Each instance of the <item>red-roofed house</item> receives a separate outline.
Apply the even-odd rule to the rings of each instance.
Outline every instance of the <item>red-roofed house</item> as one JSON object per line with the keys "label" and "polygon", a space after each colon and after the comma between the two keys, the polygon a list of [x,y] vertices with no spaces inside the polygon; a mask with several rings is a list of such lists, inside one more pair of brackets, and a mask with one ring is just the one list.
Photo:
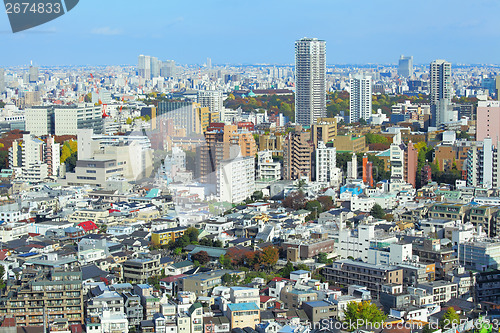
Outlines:
{"label": "red-roofed house", "polygon": [[166,290],[170,295],[174,295],[176,291],[177,287],[177,281],[182,278],[186,276],[187,275],[182,274],[178,274],[178,275],[169,276],[160,280],[159,282],[160,286],[160,288]]}
{"label": "red-roofed house", "polygon": [[85,221],[77,224],[77,226],[79,226],[83,229],[85,233],[93,233],[97,232],[99,228],[98,227],[94,222],[90,221]]}
{"label": "red-roofed house", "polygon": [[265,310],[274,308],[276,299],[276,297],[266,296],[260,296],[260,308],[261,310]]}

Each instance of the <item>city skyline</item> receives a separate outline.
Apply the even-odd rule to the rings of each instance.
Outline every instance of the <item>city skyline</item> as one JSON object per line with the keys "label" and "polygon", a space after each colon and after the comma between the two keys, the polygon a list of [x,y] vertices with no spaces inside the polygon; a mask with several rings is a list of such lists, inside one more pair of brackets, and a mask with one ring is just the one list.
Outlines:
{"label": "city skyline", "polygon": [[[258,15],[246,15],[239,18],[239,13],[249,10],[247,2],[215,5],[198,2],[191,3],[189,8],[180,3],[170,5],[164,10],[165,3],[153,0],[146,5],[137,3],[112,1],[100,3],[97,11],[95,1],[81,2],[77,8],[55,21],[29,31],[16,34],[10,33],[6,14],[3,21],[1,40],[9,47],[9,52],[0,55],[1,66],[13,66],[25,64],[31,60],[40,65],[106,65],[135,64],[138,54],[150,54],[162,59],[172,59],[179,63],[203,64],[209,56],[214,64],[293,64],[293,41],[306,37],[316,37],[327,42],[331,51],[327,64],[367,64],[397,63],[400,54],[414,55],[415,64],[425,64],[441,57],[453,63],[484,64],[497,63],[498,46],[490,41],[497,39],[500,32],[496,29],[494,15],[500,7],[499,3],[488,0],[471,3],[463,1],[421,2],[418,7],[395,1],[387,1],[383,4],[364,1],[354,8],[349,4],[326,1],[317,1],[310,6],[323,8],[321,12],[306,9],[301,11],[300,24],[290,26],[290,18],[294,16],[300,3],[293,1],[287,2],[288,6],[283,6],[281,2],[265,3],[267,10],[281,13],[266,21]],[[480,20],[469,14],[478,11],[483,12]],[[254,8],[261,8],[265,2],[257,1],[252,4]],[[353,19],[357,22],[355,28],[350,24]],[[464,47],[464,43],[471,44],[475,47]],[[80,45],[79,53],[74,51]]]}

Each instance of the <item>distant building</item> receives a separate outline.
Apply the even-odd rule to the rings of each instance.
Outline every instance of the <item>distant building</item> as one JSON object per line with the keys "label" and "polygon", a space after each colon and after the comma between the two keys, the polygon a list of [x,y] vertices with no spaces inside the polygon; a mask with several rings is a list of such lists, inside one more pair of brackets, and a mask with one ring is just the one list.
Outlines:
{"label": "distant building", "polygon": [[413,76],[413,56],[404,56],[402,54],[399,60],[398,73],[399,76],[406,78]]}
{"label": "distant building", "polygon": [[358,122],[361,118],[367,121],[370,119],[372,112],[372,81],[370,76],[359,75],[355,75],[350,78],[350,118],[349,122],[352,123]]}
{"label": "distant building", "polygon": [[451,106],[451,100],[453,96],[451,77],[451,63],[444,60],[435,60],[430,65],[430,96],[431,112],[432,116],[431,123],[432,126],[438,126],[443,123],[456,120],[453,116],[453,110]]}
{"label": "distant building", "polygon": [[315,38],[303,38],[295,42],[295,56],[296,62],[295,71],[296,87],[295,110],[295,122],[304,126],[309,126],[316,122],[318,118],[326,117],[326,42]]}
{"label": "distant building", "polygon": [[103,130],[102,107],[87,103],[81,103],[76,105],[62,106],[58,105],[33,107],[25,110],[26,131],[38,136],[49,135],[55,135],[59,136],[66,135],[77,135],[77,129],[93,129],[94,132],[101,134]]}

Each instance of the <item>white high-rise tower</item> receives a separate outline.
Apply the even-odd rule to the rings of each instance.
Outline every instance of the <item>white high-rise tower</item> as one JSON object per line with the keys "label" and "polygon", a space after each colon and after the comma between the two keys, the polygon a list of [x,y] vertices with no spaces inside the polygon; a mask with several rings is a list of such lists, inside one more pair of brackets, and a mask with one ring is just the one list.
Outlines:
{"label": "white high-rise tower", "polygon": [[370,76],[356,75],[350,78],[350,123],[354,123],[360,121],[358,120],[362,118],[367,121],[371,117],[372,111],[372,82]]}
{"label": "white high-rise tower", "polygon": [[315,38],[303,38],[295,42],[295,52],[296,60],[295,73],[296,87],[295,110],[295,122],[304,126],[309,126],[314,123],[319,118],[326,117],[326,42]]}
{"label": "white high-rise tower", "polygon": [[432,115],[431,126],[437,126],[442,123],[454,120],[453,111],[451,105],[452,94],[451,73],[451,63],[444,60],[435,60],[430,65],[430,102]]}

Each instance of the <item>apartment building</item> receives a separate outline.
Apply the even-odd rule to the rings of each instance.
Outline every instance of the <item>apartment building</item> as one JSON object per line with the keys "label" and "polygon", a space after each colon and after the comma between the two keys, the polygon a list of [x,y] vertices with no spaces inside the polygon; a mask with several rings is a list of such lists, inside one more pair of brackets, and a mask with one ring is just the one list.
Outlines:
{"label": "apartment building", "polygon": [[231,329],[240,328],[251,327],[255,327],[260,321],[260,309],[254,302],[250,303],[227,304],[227,317],[230,319]]}
{"label": "apartment building", "polygon": [[43,325],[44,321],[44,313],[49,321],[59,318],[67,319],[70,324],[84,324],[83,309],[82,276],[81,271],[77,271],[53,269],[54,270],[24,270],[21,275],[19,280],[8,280],[6,287],[1,291],[0,302],[0,313],[3,315],[10,315],[14,317],[18,326],[30,326]]}
{"label": "apartment building", "polygon": [[401,284],[403,280],[403,269],[396,266],[386,265],[375,265],[347,259],[335,261],[331,266],[326,266],[322,273],[328,281],[345,286],[354,284],[364,286],[377,295],[379,294],[381,285],[389,283]]}
{"label": "apartment building", "polygon": [[179,291],[189,291],[195,293],[196,296],[208,296],[209,293],[214,287],[222,284],[222,276],[225,274],[236,275],[243,279],[244,275],[244,272],[229,270],[215,270],[210,272],[200,273],[184,277],[178,280]]}
{"label": "apartment building", "polygon": [[314,148],[314,145],[311,139],[311,132],[297,131],[287,135],[284,142],[283,176],[283,179],[287,180],[305,178],[312,180],[312,160]]}
{"label": "apartment building", "polygon": [[241,203],[252,195],[255,190],[255,157],[237,157],[236,159],[221,162],[218,172],[217,183],[217,193],[221,201],[233,203]]}
{"label": "apartment building", "polygon": [[187,229],[186,227],[174,227],[176,228],[172,228],[160,230],[152,232],[151,237],[151,242],[156,246],[160,246],[167,245],[170,241],[175,242],[177,239],[182,237]]}
{"label": "apartment building", "polygon": [[139,254],[137,258],[126,260],[122,265],[122,271],[124,280],[128,282],[135,283],[146,283],[149,277],[159,275],[161,270],[160,261],[160,257],[157,255],[153,255]]}
{"label": "apartment building", "polygon": [[435,281],[418,284],[417,287],[425,290],[428,295],[433,295],[433,302],[437,304],[442,304],[448,302],[450,299],[458,297],[458,285],[455,283],[442,280],[438,280],[440,281]]}

